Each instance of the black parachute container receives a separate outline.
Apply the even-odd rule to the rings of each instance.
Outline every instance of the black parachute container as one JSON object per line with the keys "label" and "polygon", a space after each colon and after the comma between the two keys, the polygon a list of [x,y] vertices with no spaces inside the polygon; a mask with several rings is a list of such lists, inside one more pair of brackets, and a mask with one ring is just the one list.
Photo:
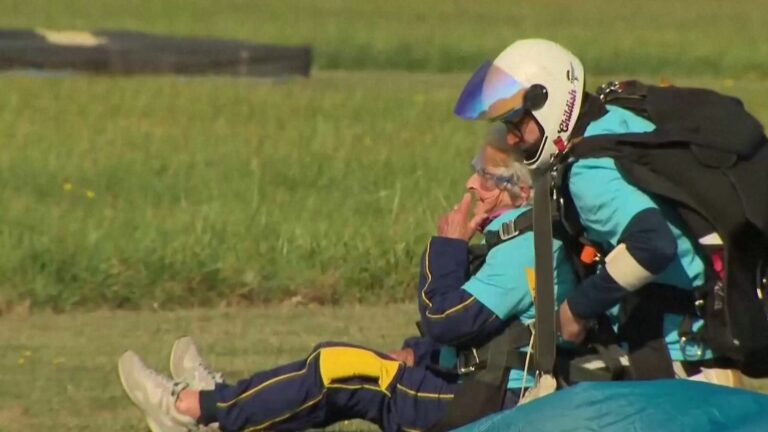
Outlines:
{"label": "black parachute container", "polygon": [[311,48],[307,46],[290,47],[273,45],[247,43],[240,41],[202,38],[162,36],[130,31],[96,31],[92,32],[9,29],[0,31],[0,69],[65,70],[112,74],[216,74],[260,77],[309,76],[311,64]]}

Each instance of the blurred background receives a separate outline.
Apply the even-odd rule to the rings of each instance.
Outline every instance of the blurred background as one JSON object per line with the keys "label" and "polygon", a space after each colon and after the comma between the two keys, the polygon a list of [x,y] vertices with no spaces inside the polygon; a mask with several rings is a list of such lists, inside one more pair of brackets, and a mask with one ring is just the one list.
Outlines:
{"label": "blurred background", "polygon": [[458,200],[485,125],[462,122],[451,115],[454,101],[472,70],[518,38],[543,37],[563,43],[583,60],[589,90],[609,79],[639,78],[652,83],[704,86],[740,97],[763,123],[768,122],[768,2],[758,1],[683,0],[679,1],[477,1],[204,0],[0,0],[0,30],[136,31],[165,36],[212,38],[311,49],[310,76],[283,74],[271,78],[209,74],[113,74],[21,67],[0,72],[0,367],[0,430],[140,430],[141,420],[118,387],[113,360],[126,348],[142,349],[151,360],[163,361],[175,336],[193,332],[214,361],[232,377],[301,355],[320,339],[362,340],[379,348],[391,347],[409,333],[417,312],[409,303],[416,286],[420,251],[434,229],[436,217]]}

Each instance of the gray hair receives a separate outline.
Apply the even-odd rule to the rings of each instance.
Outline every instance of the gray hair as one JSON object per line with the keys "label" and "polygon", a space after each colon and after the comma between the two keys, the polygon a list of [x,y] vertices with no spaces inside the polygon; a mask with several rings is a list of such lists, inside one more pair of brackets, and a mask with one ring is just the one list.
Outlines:
{"label": "gray hair", "polygon": [[498,122],[493,124],[489,129],[483,144],[493,148],[508,156],[509,160],[508,164],[503,170],[501,174],[512,178],[513,180],[506,188],[511,198],[516,200],[522,197],[521,186],[529,188],[531,192],[524,204],[528,204],[532,203],[533,197],[533,183],[532,172],[523,162],[523,156],[520,150],[507,144],[507,131],[506,126],[502,123]]}

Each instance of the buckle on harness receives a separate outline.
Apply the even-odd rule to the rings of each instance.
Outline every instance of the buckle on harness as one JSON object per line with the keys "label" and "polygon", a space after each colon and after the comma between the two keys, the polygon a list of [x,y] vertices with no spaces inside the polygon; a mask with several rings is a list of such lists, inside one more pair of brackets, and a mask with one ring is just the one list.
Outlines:
{"label": "buckle on harness", "polygon": [[[704,345],[701,341],[694,337],[685,336],[681,336],[679,342],[679,346],[681,353],[682,357],[687,361],[697,361],[702,359],[704,355]],[[689,348],[693,349],[693,351],[690,355],[688,349]]]}
{"label": "buckle on harness", "polygon": [[614,81],[610,81],[600,86],[597,90],[597,94],[602,102],[606,102],[606,100],[610,94],[615,93],[619,93],[623,90],[620,82]]}
{"label": "buckle on harness", "polygon": [[694,301],[694,306],[696,313],[698,317],[703,318],[705,317],[706,310],[706,306],[705,299],[703,298],[699,298]]}
{"label": "buckle on harness", "polygon": [[475,371],[479,367],[480,362],[477,351],[474,347],[470,349],[459,352],[457,360],[457,371],[459,375],[464,375]]}
{"label": "buckle on harness", "polygon": [[506,240],[519,234],[519,230],[515,227],[514,220],[506,222],[502,225],[499,231],[499,236],[501,240]]}

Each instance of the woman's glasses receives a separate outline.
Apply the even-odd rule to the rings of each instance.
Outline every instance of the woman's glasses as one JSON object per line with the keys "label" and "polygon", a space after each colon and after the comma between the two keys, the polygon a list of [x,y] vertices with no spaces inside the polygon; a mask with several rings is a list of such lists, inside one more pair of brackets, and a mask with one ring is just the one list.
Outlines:
{"label": "woman's glasses", "polygon": [[515,176],[494,174],[483,167],[481,162],[480,157],[475,157],[471,164],[471,170],[480,178],[482,187],[488,190],[508,185],[516,182]]}

